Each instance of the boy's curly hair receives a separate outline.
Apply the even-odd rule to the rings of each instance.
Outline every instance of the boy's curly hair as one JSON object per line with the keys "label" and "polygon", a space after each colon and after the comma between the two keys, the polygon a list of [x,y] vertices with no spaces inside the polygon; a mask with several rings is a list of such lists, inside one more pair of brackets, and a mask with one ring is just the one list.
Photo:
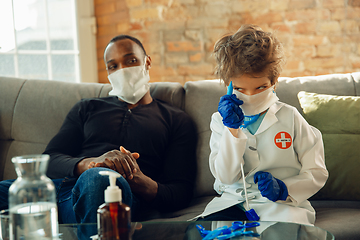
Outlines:
{"label": "boy's curly hair", "polygon": [[214,53],[217,65],[214,73],[228,85],[229,83],[229,78],[240,75],[245,74],[257,75],[258,74],[266,73],[272,84],[275,83],[281,72],[284,59],[284,55],[282,49],[282,45],[276,37],[269,32],[263,31],[260,27],[253,25],[243,25],[234,35],[227,35],[218,40],[215,44],[214,49]]}

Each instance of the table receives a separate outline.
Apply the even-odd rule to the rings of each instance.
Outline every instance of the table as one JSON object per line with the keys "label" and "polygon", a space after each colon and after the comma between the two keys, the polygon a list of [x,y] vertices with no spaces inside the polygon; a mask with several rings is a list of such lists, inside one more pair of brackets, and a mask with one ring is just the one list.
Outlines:
{"label": "table", "polygon": [[[132,223],[132,240],[196,240],[200,240],[202,239],[195,225],[200,224],[208,230],[213,230],[218,227],[225,226],[231,226],[232,221],[218,221],[176,222],[153,222]],[[308,226],[293,223],[275,222],[259,222],[260,226],[248,229],[258,233],[261,236],[257,238],[243,237],[231,238],[234,239],[250,239],[254,240],[258,239],[265,240],[308,240],[316,239],[323,240],[331,240],[335,239],[331,233],[318,227]],[[59,224],[59,230],[61,234],[61,239],[66,240],[89,240],[91,236],[97,233],[97,224]]]}

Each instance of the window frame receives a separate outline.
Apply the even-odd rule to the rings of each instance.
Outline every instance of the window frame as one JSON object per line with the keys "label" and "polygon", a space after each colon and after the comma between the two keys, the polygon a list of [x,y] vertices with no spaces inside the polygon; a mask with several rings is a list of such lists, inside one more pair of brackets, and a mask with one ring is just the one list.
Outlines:
{"label": "window frame", "polygon": [[94,0],[76,0],[77,26],[78,45],[79,53],[79,68],[80,72],[79,74],[81,83],[82,82],[98,83],[97,55],[96,48],[96,40],[97,28],[95,15]]}

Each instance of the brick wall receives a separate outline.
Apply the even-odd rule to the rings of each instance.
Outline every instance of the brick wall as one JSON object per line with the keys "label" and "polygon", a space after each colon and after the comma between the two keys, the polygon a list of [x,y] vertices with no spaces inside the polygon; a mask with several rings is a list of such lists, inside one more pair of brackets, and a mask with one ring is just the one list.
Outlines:
{"label": "brick wall", "polygon": [[152,57],[153,63],[150,73],[152,81],[174,81],[183,84],[187,81],[216,78],[213,74],[214,60],[211,54],[215,41],[224,34],[235,31],[244,23],[250,23],[258,25],[267,31],[274,31],[283,44],[287,55],[287,62],[281,76],[297,76],[314,75],[360,71],[360,0],[94,0],[98,28],[97,43],[99,82],[108,82],[107,75],[103,61],[103,52],[106,45],[113,36],[125,33],[139,38],[143,43],[148,53]]}

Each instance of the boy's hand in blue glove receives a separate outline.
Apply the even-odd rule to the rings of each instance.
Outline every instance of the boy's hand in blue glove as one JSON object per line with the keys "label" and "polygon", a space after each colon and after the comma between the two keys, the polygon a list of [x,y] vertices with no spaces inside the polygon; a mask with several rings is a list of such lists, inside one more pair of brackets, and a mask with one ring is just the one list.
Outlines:
{"label": "boy's hand in blue glove", "polygon": [[288,195],[288,191],[286,186],[284,182],[278,179],[273,177],[271,173],[267,172],[259,171],[254,176],[254,182],[259,184],[258,185],[258,189],[260,190],[262,196],[263,196],[274,202],[278,200],[282,200],[285,201]]}
{"label": "boy's hand in blue glove", "polygon": [[244,118],[244,114],[239,106],[244,103],[243,102],[243,101],[238,99],[235,94],[230,94],[232,95],[225,95],[221,97],[219,103],[218,107],[218,111],[222,117],[223,119],[223,124],[227,127],[231,128],[238,129],[243,122]]}

